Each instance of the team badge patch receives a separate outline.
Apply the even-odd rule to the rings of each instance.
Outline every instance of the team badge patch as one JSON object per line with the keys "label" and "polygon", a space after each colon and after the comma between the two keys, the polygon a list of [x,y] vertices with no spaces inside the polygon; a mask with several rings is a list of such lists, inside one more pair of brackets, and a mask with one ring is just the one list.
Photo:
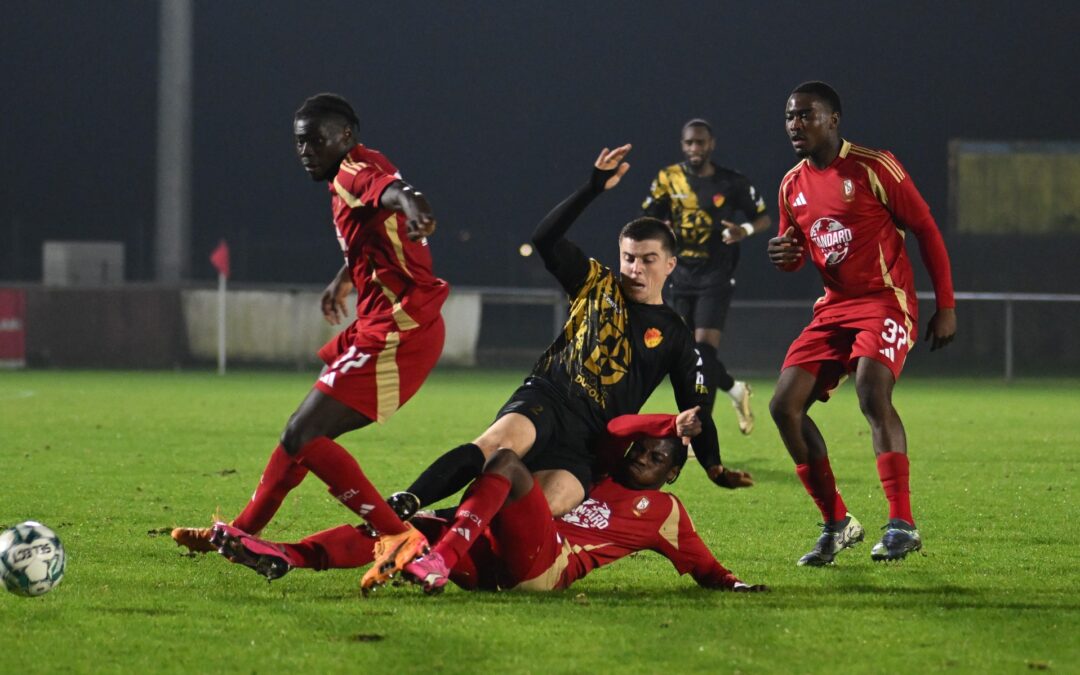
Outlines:
{"label": "team badge patch", "polygon": [[712,200],[715,208],[719,208],[723,205],[726,199],[723,194],[714,194]]}
{"label": "team badge patch", "polygon": [[836,220],[829,218],[821,218],[814,222],[810,229],[810,239],[820,249],[826,265],[831,266],[837,265],[846,258],[852,239],[852,234],[851,230]]}
{"label": "team badge patch", "polygon": [[647,348],[654,348],[661,344],[663,337],[661,331],[656,328],[648,328],[644,335],[644,342]]}
{"label": "team badge patch", "polygon": [[634,506],[633,511],[636,516],[640,516],[648,509],[650,505],[650,500],[646,497],[641,497],[638,501]]}
{"label": "team badge patch", "polygon": [[855,194],[855,190],[853,182],[851,179],[844,179],[842,183],[842,194],[845,202],[850,202],[854,201]]}

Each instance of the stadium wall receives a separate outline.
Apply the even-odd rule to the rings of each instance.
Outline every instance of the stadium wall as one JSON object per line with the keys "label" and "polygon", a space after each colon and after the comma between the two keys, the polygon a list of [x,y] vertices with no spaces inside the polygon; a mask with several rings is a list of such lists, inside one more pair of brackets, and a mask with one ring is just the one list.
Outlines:
{"label": "stadium wall", "polygon": [[[78,289],[20,285],[25,294],[25,359],[28,366],[52,368],[151,368],[206,367],[216,362],[217,291],[204,288],[171,288],[134,285]],[[526,303],[509,304],[481,290],[458,288],[451,294],[444,311],[448,334],[441,365],[528,368],[557,333],[558,293],[536,294]],[[318,309],[319,291],[311,288],[249,287],[227,293],[228,362],[233,365],[266,365],[307,370],[319,367],[315,352],[337,330],[324,322]],[[736,300],[729,315],[720,356],[736,376],[775,377],[788,345],[810,318],[812,298],[797,300]],[[1015,302],[1012,315],[1013,371],[1017,377],[1048,375],[1080,376],[1080,350],[1075,350],[1073,336],[1080,333],[1080,303]],[[1003,303],[960,301],[957,340],[945,350],[931,354],[922,338],[909,358],[905,373],[1002,376],[1006,359],[1006,310]],[[932,297],[920,302],[920,332],[934,311]]]}

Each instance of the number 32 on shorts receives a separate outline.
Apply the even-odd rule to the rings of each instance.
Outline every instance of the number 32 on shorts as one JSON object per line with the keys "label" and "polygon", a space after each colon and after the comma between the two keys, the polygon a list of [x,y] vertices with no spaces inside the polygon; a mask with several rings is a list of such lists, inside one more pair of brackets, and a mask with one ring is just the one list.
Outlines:
{"label": "number 32 on shorts", "polygon": [[903,352],[909,347],[909,334],[905,327],[901,326],[894,320],[887,317],[884,321],[884,329],[880,335],[884,343],[888,343],[883,348],[879,349],[879,353],[885,356],[891,361],[896,361],[897,356],[902,357]]}

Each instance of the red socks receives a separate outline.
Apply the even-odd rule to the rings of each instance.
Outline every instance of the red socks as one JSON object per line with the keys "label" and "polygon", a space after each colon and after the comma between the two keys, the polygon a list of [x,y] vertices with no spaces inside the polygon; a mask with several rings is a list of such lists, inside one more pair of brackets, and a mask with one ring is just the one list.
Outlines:
{"label": "red socks", "polygon": [[836,488],[835,479],[827,456],[820,459],[811,460],[808,464],[796,464],[796,471],[806,490],[820,510],[825,522],[829,522],[841,520],[846,516],[847,510],[842,498]]}
{"label": "red socks", "polygon": [[478,538],[505,502],[512,486],[509,479],[501,475],[492,473],[483,473],[470,487],[457,511],[456,517],[450,529],[439,540],[433,550],[441,555],[449,568],[453,568],[460,558]]}
{"label": "red socks", "polygon": [[376,539],[362,529],[348,525],[343,525],[308,536],[296,544],[281,544],[294,559],[301,561],[296,567],[310,568],[316,570],[357,568],[372,562],[374,558],[374,544]]}
{"label": "red socks", "polygon": [[877,457],[877,467],[880,479],[887,499],[889,503],[890,519],[901,519],[914,526],[910,503],[909,476],[909,461],[906,454],[895,452],[884,452]]}
{"label": "red socks", "polygon": [[232,525],[250,534],[258,534],[274,516],[288,493],[300,484],[308,472],[308,468],[296,463],[279,444],[273,452],[250,501],[239,515],[233,520]]}
{"label": "red socks", "polygon": [[405,531],[406,527],[363,473],[358,463],[343,447],[326,437],[319,437],[302,446],[295,460],[307,467],[327,485],[330,493],[352,511],[363,518],[381,534],[399,534]]}

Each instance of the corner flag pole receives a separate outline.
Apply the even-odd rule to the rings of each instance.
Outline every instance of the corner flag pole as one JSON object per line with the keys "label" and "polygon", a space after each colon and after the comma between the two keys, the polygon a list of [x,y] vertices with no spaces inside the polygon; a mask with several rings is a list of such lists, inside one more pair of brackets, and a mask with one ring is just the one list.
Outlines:
{"label": "corner flag pole", "polygon": [[218,375],[225,375],[226,368],[226,292],[227,278],[225,274],[218,273],[218,338],[217,355]]}
{"label": "corner flag pole", "polygon": [[224,375],[226,371],[226,286],[230,271],[230,260],[229,249],[226,241],[222,239],[211,254],[210,261],[218,273],[218,309],[217,316],[218,332],[217,359],[219,375]]}

